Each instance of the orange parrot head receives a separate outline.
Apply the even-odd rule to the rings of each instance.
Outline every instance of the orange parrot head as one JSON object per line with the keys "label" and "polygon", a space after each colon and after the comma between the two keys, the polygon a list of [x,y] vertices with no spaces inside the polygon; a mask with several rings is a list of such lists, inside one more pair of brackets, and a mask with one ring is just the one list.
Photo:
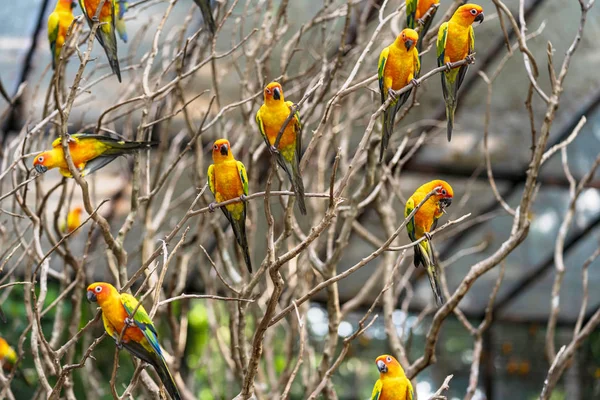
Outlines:
{"label": "orange parrot head", "polygon": [[45,151],[40,153],[36,156],[34,160],[33,165],[36,171],[41,174],[45,173],[48,169],[53,168],[54,164],[53,163],[54,154],[50,151]]}
{"label": "orange parrot head", "polygon": [[480,23],[484,21],[484,16],[482,7],[476,4],[465,4],[458,8],[454,15],[459,16],[462,21],[466,22],[465,26],[466,25],[470,25],[474,22],[478,22]]}
{"label": "orange parrot head", "polygon": [[214,142],[212,153],[213,160],[216,164],[221,161],[233,159],[233,156],[231,152],[231,147],[230,142],[226,139],[219,139]]}
{"label": "orange parrot head", "polygon": [[264,101],[269,104],[275,102],[284,102],[284,97],[282,87],[280,83],[276,82],[270,82],[264,90]]}
{"label": "orange parrot head", "polygon": [[445,181],[441,180],[433,180],[430,184],[431,189],[439,187],[438,192],[431,197],[435,199],[435,201],[440,203],[443,208],[450,206],[452,202],[453,196],[453,190],[449,183]]}
{"label": "orange parrot head", "polygon": [[88,286],[87,291],[87,297],[88,301],[93,302],[97,302],[101,306],[105,301],[111,297],[116,293],[118,293],[115,287],[108,283],[102,282],[95,282]]}
{"label": "orange parrot head", "polygon": [[418,33],[414,30],[409,28],[405,28],[407,29],[402,30],[396,40],[397,47],[405,47],[407,51],[411,51],[417,43],[419,38]]}
{"label": "orange parrot head", "polygon": [[399,362],[392,356],[385,354],[387,355],[382,355],[376,358],[376,365],[380,373],[380,377],[383,378],[388,374],[393,377],[404,376],[405,374],[403,369]]}

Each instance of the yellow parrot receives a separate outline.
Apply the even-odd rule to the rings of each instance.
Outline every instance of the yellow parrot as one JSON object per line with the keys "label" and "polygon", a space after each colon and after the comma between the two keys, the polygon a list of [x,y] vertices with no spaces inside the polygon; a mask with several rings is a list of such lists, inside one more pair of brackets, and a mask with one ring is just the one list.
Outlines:
{"label": "yellow parrot", "polygon": [[429,233],[436,228],[438,220],[445,212],[445,208],[451,205],[453,197],[453,189],[448,183],[442,180],[434,180],[419,187],[407,201],[405,208],[405,217],[406,219],[415,208],[433,189],[438,188],[437,193],[430,197],[418,210],[408,222],[406,226],[409,238],[413,242],[424,236],[428,237],[414,246],[414,263],[415,267],[422,265],[425,267],[431,286],[436,298],[436,304],[439,306],[443,305],[444,300],[439,282],[439,269],[434,254],[433,246],[430,240]]}
{"label": "yellow parrot", "polygon": [[60,57],[60,54],[65,41],[68,29],[74,19],[74,16],[72,10],[75,4],[70,0],[58,0],[54,10],[48,17],[48,38],[52,55],[52,66],[55,70]]}
{"label": "yellow parrot", "polygon": [[439,4],[439,0],[406,0],[407,28],[416,29],[422,23],[422,27],[419,33],[419,39],[416,46],[419,53],[422,49],[422,41],[431,26],[433,20],[437,11],[435,7],[427,20],[422,20],[423,17],[431,7],[433,4]]}
{"label": "yellow parrot", "polygon": [[380,355],[376,360],[377,367],[380,373],[380,377],[375,384],[373,390],[371,400],[413,400],[413,389],[410,380],[407,378],[403,369],[399,362],[392,355]]}
{"label": "yellow parrot", "polygon": [[416,45],[419,36],[415,30],[406,28],[402,31],[391,45],[383,49],[380,54],[378,68],[378,78],[382,105],[387,99],[391,95],[395,98],[384,112],[383,119],[382,137],[380,155],[380,162],[382,161],[393,131],[395,119],[397,113],[410,96],[412,88],[396,98],[392,91],[397,91],[408,85],[416,86],[416,78],[418,78],[420,70],[420,61]]}
{"label": "yellow parrot", "polygon": [[[212,154],[214,164],[210,165],[208,172],[208,181],[209,187],[217,202],[221,202],[248,195],[248,179],[245,167],[242,162],[235,160],[231,150],[231,146],[228,140],[224,139],[220,139],[214,142]],[[252,273],[252,267],[245,227],[246,215],[246,203],[242,201],[220,207],[222,211],[230,222],[237,242],[243,252],[246,265],[250,273]],[[212,202],[209,206],[211,211],[215,209]]]}

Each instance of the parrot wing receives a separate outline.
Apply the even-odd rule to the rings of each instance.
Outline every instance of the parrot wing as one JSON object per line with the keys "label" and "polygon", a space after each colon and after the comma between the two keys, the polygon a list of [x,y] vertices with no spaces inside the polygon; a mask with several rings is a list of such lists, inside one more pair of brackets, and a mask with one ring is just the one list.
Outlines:
{"label": "parrot wing", "polygon": [[115,4],[115,12],[116,20],[115,25],[120,38],[123,42],[127,43],[128,37],[126,30],[126,25],[124,19],[124,14],[128,8],[128,2],[123,0],[118,0]]}
{"label": "parrot wing", "polygon": [[418,0],[406,0],[406,4],[407,24],[407,28],[415,29],[416,23],[416,13],[418,4]]}
{"label": "parrot wing", "polygon": [[[293,125],[296,136],[296,157],[298,162],[300,162],[302,153],[302,124],[300,119],[300,115],[298,110],[296,110],[293,118],[289,123]],[[294,105],[294,103],[290,101],[287,101],[286,104],[291,110]]]}
{"label": "parrot wing", "polygon": [[413,396],[414,396],[412,385],[410,381],[410,380],[407,379],[407,387],[406,396],[406,400],[413,400]]}
{"label": "parrot wing", "polygon": [[208,169],[207,176],[208,174],[208,183],[210,191],[215,195],[216,195],[215,175],[214,174],[214,164],[211,164]]}
{"label": "parrot wing", "polygon": [[[256,121],[260,132],[270,152],[272,146],[267,135],[261,115],[262,107],[258,111],[256,115]],[[290,170],[286,164],[286,161],[280,152],[275,153],[276,159],[281,168],[285,171],[289,178],[293,183],[292,175]]]}
{"label": "parrot wing", "polygon": [[[302,215],[306,215],[305,194],[303,181],[300,170],[300,163],[302,156],[302,126],[298,110],[296,110],[293,119],[289,122],[293,125],[296,138],[295,143],[295,157],[290,161],[293,179],[292,181],[294,190],[296,194],[296,200]],[[289,101],[285,103],[292,111],[293,102]]]}
{"label": "parrot wing", "polygon": [[[243,163],[239,161],[237,161],[237,168],[241,182],[242,182],[244,195],[248,195],[249,192],[248,181],[247,173],[245,167]],[[210,170],[209,173],[210,175]]]}
{"label": "parrot wing", "polygon": [[[438,34],[436,45],[437,63],[438,67],[444,66],[445,51],[447,39],[448,27],[448,23],[446,22],[441,25],[439,29]],[[439,75],[441,75],[443,81],[445,78],[445,74],[443,73]],[[444,88],[446,87],[443,85],[441,86]]]}
{"label": "parrot wing", "polygon": [[120,155],[108,155],[106,156],[99,156],[87,162],[86,163],[84,168],[80,171],[82,178],[102,168],[111,162]]}
{"label": "parrot wing", "polygon": [[56,49],[56,44],[59,32],[59,26],[60,18],[58,14],[54,12],[49,15],[48,21],[48,38],[52,55],[52,66],[54,70],[56,67],[56,60],[57,56]]}
{"label": "parrot wing", "polygon": [[378,79],[381,96],[381,102],[384,103],[386,99],[388,94],[385,89],[384,80],[384,74],[386,62],[389,55],[389,47],[385,47],[380,54],[378,65]]}
{"label": "parrot wing", "polygon": [[413,66],[414,70],[413,75],[414,75],[414,79],[417,79],[420,75],[421,66],[419,53],[417,49],[413,49]]}
{"label": "parrot wing", "polygon": [[[126,293],[122,293],[120,296],[121,302],[128,314],[135,324],[142,332],[156,353],[157,354],[162,356],[162,352],[159,345],[157,333],[152,321],[143,306],[142,304],[137,309],[138,301],[135,297]],[[133,313],[135,309],[135,315],[131,316]]]}
{"label": "parrot wing", "polygon": [[382,393],[383,385],[382,381],[378,379],[375,384],[372,392],[371,399],[372,400],[379,400]]}

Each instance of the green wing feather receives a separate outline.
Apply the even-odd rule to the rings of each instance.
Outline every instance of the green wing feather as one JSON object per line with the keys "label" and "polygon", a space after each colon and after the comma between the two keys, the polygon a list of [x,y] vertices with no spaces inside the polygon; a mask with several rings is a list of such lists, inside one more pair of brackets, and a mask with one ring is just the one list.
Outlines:
{"label": "green wing feather", "polygon": [[377,380],[374,386],[371,397],[371,400],[379,400],[379,399],[381,395],[383,384],[381,380]]}
{"label": "green wing feather", "polygon": [[135,324],[142,332],[152,347],[152,350],[158,355],[163,356],[158,341],[158,335],[151,319],[142,305],[138,307],[133,317],[131,317],[139,301],[133,296],[123,292],[120,296],[122,304],[129,315],[133,320]]}
{"label": "green wing feather", "polygon": [[[239,175],[243,185],[243,189],[244,195],[248,195],[249,192],[248,181],[247,173],[244,165],[241,161],[237,161],[237,167]],[[209,175],[210,173],[210,168],[209,170]]]}
{"label": "green wing feather", "polygon": [[416,13],[418,4],[418,0],[406,0],[406,4],[407,24],[407,28],[414,29],[415,29],[416,23]]}
{"label": "green wing feather", "polygon": [[208,183],[210,191],[215,195],[216,195],[215,175],[214,174],[214,164],[211,164],[208,169],[208,174],[207,172],[208,178]]}
{"label": "green wing feather", "polygon": [[56,43],[58,38],[59,28],[59,18],[58,14],[53,12],[48,19],[48,38],[52,55],[52,66],[55,70],[58,56],[56,48]]}
{"label": "green wing feather", "polygon": [[384,74],[386,62],[389,54],[389,50],[386,46],[382,51],[380,55],[378,66],[378,79],[381,97],[381,102],[384,103],[386,99],[388,94],[384,86]]}

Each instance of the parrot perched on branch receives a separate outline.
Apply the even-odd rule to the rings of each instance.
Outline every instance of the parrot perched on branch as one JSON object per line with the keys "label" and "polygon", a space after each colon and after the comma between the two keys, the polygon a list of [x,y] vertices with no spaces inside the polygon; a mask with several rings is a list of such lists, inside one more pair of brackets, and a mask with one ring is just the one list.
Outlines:
{"label": "parrot perched on branch", "polygon": [[117,346],[122,346],[132,354],[154,367],[167,391],[173,400],[180,400],[181,396],[164,358],[158,340],[157,333],[152,321],[143,306],[138,304],[138,300],[130,294],[124,293],[119,293],[115,287],[108,283],[102,282],[96,282],[87,287],[87,299],[91,302],[97,302],[101,309],[104,326],[107,334],[117,341]]}
{"label": "parrot perched on branch", "polygon": [[[118,157],[142,149],[146,149],[158,144],[158,142],[144,142],[126,141],[108,136],[80,133],[70,135],[69,142],[69,150],[75,167],[79,169],[82,176],[86,176],[103,167]],[[45,173],[48,169],[59,168],[61,174],[66,177],[72,177],[67,165],[64,155],[60,137],[52,142],[52,149],[38,154],[34,160],[33,165],[38,173]]]}
{"label": "parrot perched on branch", "polygon": [[214,35],[216,31],[216,24],[213,15],[213,11],[211,6],[212,0],[193,0],[197,5],[202,13],[202,17],[211,34]]}
{"label": "parrot perched on branch", "polygon": [[[248,179],[245,167],[242,162],[236,160],[231,151],[231,146],[228,140],[224,139],[220,139],[214,142],[212,154],[214,164],[210,165],[208,171],[208,181],[209,187],[217,202],[221,202],[240,197],[247,196],[249,191],[248,186]],[[246,217],[246,203],[242,201],[220,207],[222,211],[230,222],[237,242],[242,250],[248,271],[252,274],[252,267],[247,238],[245,225]],[[215,209],[212,202],[210,206],[211,211]]]}
{"label": "parrot perched on branch", "polygon": [[293,106],[291,101],[285,101],[281,84],[277,82],[270,82],[264,90],[264,103],[256,113],[256,120],[259,130],[272,154],[274,154],[278,163],[288,176],[296,196],[296,201],[302,215],[306,215],[305,194],[304,186],[300,170],[300,162],[302,155],[302,126],[299,113],[296,111],[283,132],[277,149],[273,148],[280,130],[289,116]]}
{"label": "parrot perched on branch", "polygon": [[443,305],[444,301],[439,280],[439,269],[434,254],[433,246],[429,237],[429,233],[436,228],[438,220],[445,212],[445,208],[451,205],[453,197],[453,189],[448,183],[442,180],[434,180],[419,187],[407,201],[405,208],[405,218],[407,218],[410,214],[433,189],[438,188],[437,192],[433,195],[422,205],[408,222],[406,226],[410,240],[414,242],[424,236],[428,237],[414,246],[414,263],[415,267],[422,265],[425,267],[431,286],[436,298],[436,304],[439,306]]}
{"label": "parrot perched on branch", "polygon": [[[378,68],[378,78],[382,105],[387,100],[390,95],[395,96],[390,90],[397,91],[408,85],[416,86],[416,78],[418,78],[420,70],[420,60],[416,46],[419,36],[415,30],[406,28],[402,31],[391,45],[383,49],[380,54]],[[412,88],[390,102],[389,107],[384,111],[380,157],[380,162],[382,161],[393,131],[395,119],[397,113],[410,96]]]}
{"label": "parrot perched on branch", "polygon": [[[466,4],[459,7],[448,22],[443,23],[439,28],[437,42],[437,63],[439,67],[462,60],[474,52],[474,33],[472,25],[475,22],[483,22],[484,16],[482,7],[476,4]],[[447,136],[449,142],[452,134],[454,119],[454,115],[457,103],[457,94],[467,72],[468,68],[468,64],[460,66],[458,69],[451,69],[440,73],[443,92],[443,96],[446,104],[447,126]]]}
{"label": "parrot perched on branch", "polygon": [[117,32],[119,36],[123,42],[127,43],[128,37],[126,29],[126,25],[124,19],[124,15],[127,10],[129,5],[128,1],[122,0],[118,0],[115,4],[115,14],[116,20],[115,24]]}
{"label": "parrot perched on branch", "polygon": [[413,389],[410,380],[407,378],[403,369],[399,362],[393,356],[387,355],[380,355],[376,360],[377,367],[380,373],[380,377],[375,384],[373,390],[371,400],[413,400]]}
{"label": "parrot perched on branch", "polygon": [[[112,70],[117,76],[120,83],[121,81],[121,76],[117,52],[116,29],[116,0],[105,0],[102,8],[99,13],[98,18],[101,24],[97,29],[96,34],[98,41],[104,49]],[[102,0],[79,0],[80,6],[91,28],[93,25],[97,9]]]}
{"label": "parrot perched on branch", "polygon": [[419,32],[419,38],[416,46],[419,53],[422,49],[422,41],[431,26],[433,20],[437,11],[437,7],[434,8],[429,16],[426,20],[422,20],[422,19],[430,8],[435,4],[439,4],[439,0],[406,0],[407,28],[416,29],[420,24],[422,27]]}
{"label": "parrot perched on branch", "polygon": [[55,70],[60,57],[61,50],[65,42],[68,29],[74,19],[74,16],[72,10],[76,4],[69,0],[58,0],[54,10],[48,17],[48,38],[52,55],[52,66]]}

